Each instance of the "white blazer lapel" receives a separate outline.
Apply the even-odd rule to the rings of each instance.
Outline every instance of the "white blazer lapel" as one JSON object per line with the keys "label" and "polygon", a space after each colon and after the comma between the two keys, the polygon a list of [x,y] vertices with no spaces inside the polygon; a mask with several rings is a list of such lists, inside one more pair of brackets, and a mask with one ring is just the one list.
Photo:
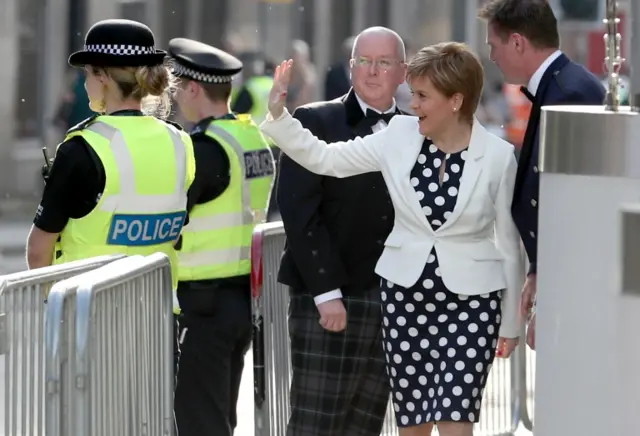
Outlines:
{"label": "white blazer lapel", "polygon": [[483,169],[482,160],[486,148],[487,134],[486,129],[479,123],[477,119],[474,119],[470,141],[458,191],[458,197],[453,212],[438,230],[441,231],[452,225],[460,216],[472,196],[474,189]]}
{"label": "white blazer lapel", "polygon": [[[394,176],[397,180],[399,184],[399,190],[407,207],[413,212],[420,224],[427,227],[429,230],[433,231],[422,209],[417,193],[411,183],[411,172],[417,161],[425,138],[417,132],[406,139],[406,144],[401,145],[401,150],[399,154],[399,163],[397,172]],[[400,142],[403,139],[398,138]]]}

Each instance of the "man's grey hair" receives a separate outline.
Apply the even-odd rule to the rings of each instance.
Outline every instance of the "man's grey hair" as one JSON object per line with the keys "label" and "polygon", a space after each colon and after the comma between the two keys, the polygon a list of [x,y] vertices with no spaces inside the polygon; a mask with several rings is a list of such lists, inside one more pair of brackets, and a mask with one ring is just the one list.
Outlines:
{"label": "man's grey hair", "polygon": [[399,34],[391,29],[381,26],[375,26],[366,29],[359,33],[355,38],[353,42],[353,46],[351,54],[351,58],[355,58],[357,53],[359,39],[363,36],[374,34],[381,35],[386,35],[395,39],[397,46],[397,56],[402,62],[406,62],[406,54],[405,45],[403,40]]}

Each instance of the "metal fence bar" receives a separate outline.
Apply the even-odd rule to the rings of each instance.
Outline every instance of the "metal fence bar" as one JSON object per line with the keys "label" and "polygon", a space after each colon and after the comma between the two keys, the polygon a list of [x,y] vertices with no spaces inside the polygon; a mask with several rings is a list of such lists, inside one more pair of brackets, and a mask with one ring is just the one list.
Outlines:
{"label": "metal fence bar", "polygon": [[[254,232],[252,246],[252,283],[254,334],[254,370],[255,416],[256,436],[281,436],[285,434],[290,411],[289,400],[289,388],[291,379],[290,356],[288,329],[288,289],[277,281],[277,272],[286,237],[282,223],[276,222],[257,226]],[[524,361],[515,354],[510,360],[496,359],[488,380],[482,407],[482,419],[475,429],[475,434],[490,436],[513,435],[517,429],[520,419],[522,392],[524,385],[520,376]],[[393,407],[390,401],[382,433],[385,436],[398,436]]]}
{"label": "metal fence bar", "polygon": [[44,434],[45,420],[45,299],[49,291],[56,282],[99,267],[117,259],[122,256],[102,256],[90,259],[10,274],[0,277],[0,369],[3,373],[4,391],[0,397],[3,403],[0,409],[3,413],[1,427],[5,436],[40,436]]}
{"label": "metal fence bar", "polygon": [[173,402],[173,292],[169,259],[165,254],[157,253],[141,259],[128,258],[119,262],[118,268],[103,268],[79,285],[76,293],[75,334],[76,355],[72,369],[74,382],[73,399],[74,418],[74,435],[110,436],[116,434],[123,436],[170,436],[174,435]]}
{"label": "metal fence bar", "polygon": [[74,393],[76,380],[74,380],[77,330],[76,325],[76,293],[79,286],[88,281],[94,280],[103,275],[108,268],[116,272],[121,269],[123,264],[130,264],[142,259],[142,255],[131,258],[121,258],[101,267],[69,278],[56,283],[49,293],[46,309],[45,365],[46,369],[45,375],[46,385],[45,427],[47,436],[64,436],[73,434],[73,418],[76,411],[74,407]]}
{"label": "metal fence bar", "polygon": [[521,418],[524,428],[533,432],[534,428],[535,381],[535,373],[536,353],[528,347],[523,344],[520,351],[520,358],[523,362],[520,376],[523,386],[521,400]]}

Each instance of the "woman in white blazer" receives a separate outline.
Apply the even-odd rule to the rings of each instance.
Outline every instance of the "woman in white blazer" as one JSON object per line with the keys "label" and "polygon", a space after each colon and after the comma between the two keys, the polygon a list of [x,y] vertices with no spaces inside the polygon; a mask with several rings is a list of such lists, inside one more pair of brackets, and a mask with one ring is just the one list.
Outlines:
{"label": "woman in white blazer", "polygon": [[[397,421],[402,436],[429,435],[436,422],[441,436],[465,436],[473,434],[473,424],[479,420],[482,395],[494,356],[508,358],[517,345],[520,328],[518,302],[524,276],[524,263],[520,251],[520,240],[510,212],[516,168],[513,146],[487,131],[474,117],[480,98],[484,79],[482,66],[477,58],[463,43],[444,43],[424,48],[412,59],[407,68],[407,79],[412,89],[412,108],[418,117],[396,115],[385,130],[363,138],[330,144],[318,140],[283,108],[292,61],[283,62],[278,68],[269,103],[270,114],[261,128],[291,158],[311,171],[323,175],[345,177],[381,170],[395,209],[395,223],[375,270],[382,278],[383,344],[387,359]],[[385,74],[377,58],[364,64],[379,74]]]}

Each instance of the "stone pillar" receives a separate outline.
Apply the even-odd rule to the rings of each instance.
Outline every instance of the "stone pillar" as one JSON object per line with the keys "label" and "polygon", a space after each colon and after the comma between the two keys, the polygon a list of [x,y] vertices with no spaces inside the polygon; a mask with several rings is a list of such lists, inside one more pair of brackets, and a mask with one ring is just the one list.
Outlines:
{"label": "stone pillar", "polygon": [[318,75],[317,98],[320,99],[324,94],[324,76],[331,64],[331,36],[332,2],[328,1],[315,1],[313,13],[316,21],[314,28],[314,35],[313,40],[316,42],[312,48],[314,57],[314,61]]}
{"label": "stone pillar", "polygon": [[264,33],[270,33],[270,23],[266,21],[266,17],[259,17],[259,12],[262,8],[266,9],[268,6],[262,4],[262,1],[250,0],[233,0],[228,11],[226,30],[227,37],[240,46],[238,50],[247,51],[256,51],[264,48],[266,41],[264,37]]}
{"label": "stone pillar", "polygon": [[119,18],[120,16],[120,1],[116,0],[88,0],[88,11],[87,15],[88,19],[88,28],[98,21],[106,19]]}
{"label": "stone pillar", "polygon": [[258,7],[260,36],[261,40],[262,48],[268,59],[282,60],[289,56],[291,52],[291,19],[293,11],[295,7],[291,2],[273,2],[261,1]]}
{"label": "stone pillar", "polygon": [[68,10],[69,4],[68,0],[46,0],[44,24],[44,35],[41,65],[42,95],[41,101],[43,113],[42,139],[44,144],[48,147],[50,156],[54,154],[56,145],[59,141],[60,132],[58,128],[53,127],[50,121],[54,116],[60,100],[61,92],[66,84],[66,79],[69,68],[67,54],[67,43],[66,38],[60,36],[60,29],[68,28]]}
{"label": "stone pillar", "polygon": [[18,7],[18,0],[3,0],[0,4],[0,57],[6,66],[0,70],[0,82],[4,84],[3,90],[0,94],[0,119],[4,121],[0,123],[0,195],[4,196],[13,190],[15,170],[12,160],[12,152],[14,144],[14,129],[15,121],[14,105],[17,98],[16,94],[18,71],[19,36]]}

